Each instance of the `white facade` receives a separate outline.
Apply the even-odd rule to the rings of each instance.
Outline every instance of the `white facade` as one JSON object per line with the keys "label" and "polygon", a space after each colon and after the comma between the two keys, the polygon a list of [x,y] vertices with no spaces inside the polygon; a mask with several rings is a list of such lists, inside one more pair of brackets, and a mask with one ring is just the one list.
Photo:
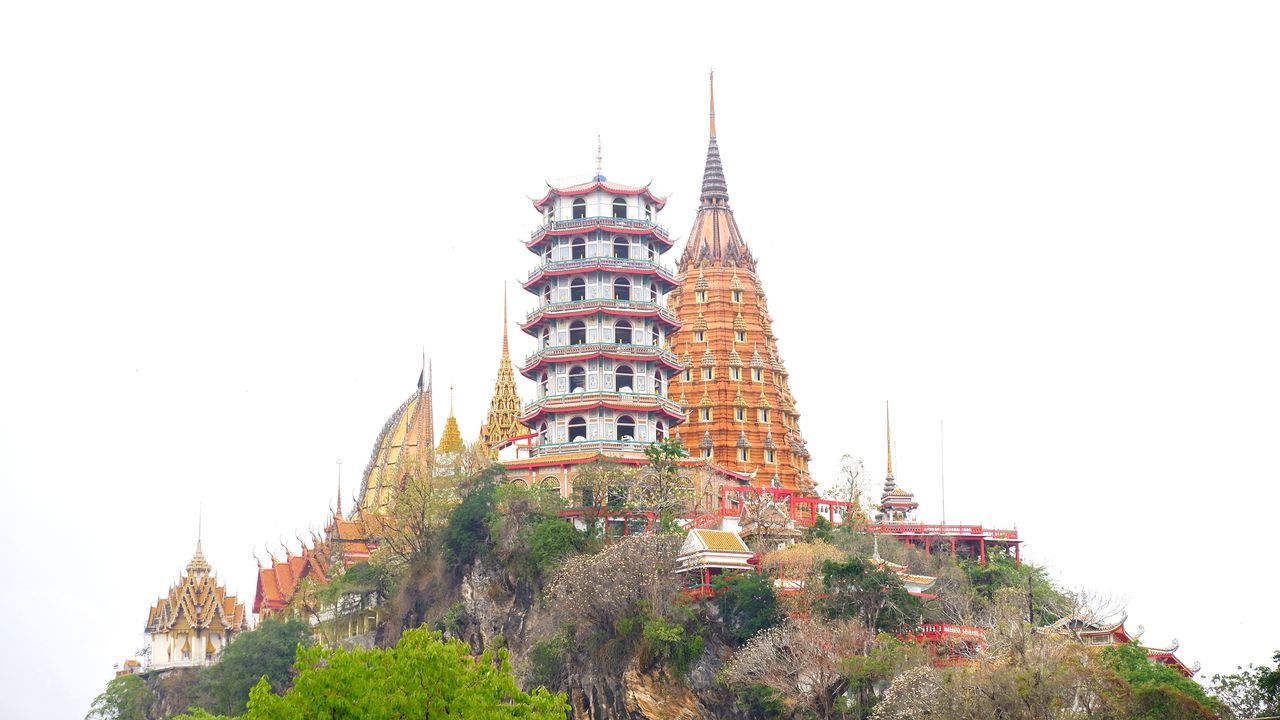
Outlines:
{"label": "white facade", "polygon": [[553,189],[540,204],[544,222],[527,246],[540,260],[524,286],[539,303],[525,323],[525,331],[537,339],[537,351],[527,359],[521,373],[535,382],[537,394],[520,419],[537,433],[533,455],[585,449],[584,444],[603,450],[641,451],[643,445],[665,438],[672,424],[684,419],[679,407],[668,396],[669,382],[679,363],[666,348],[669,335],[680,326],[665,304],[667,293],[675,287],[675,275],[658,261],[671,244],[665,230],[654,222],[662,203],[645,189],[611,185],[598,176],[597,181],[573,188]]}

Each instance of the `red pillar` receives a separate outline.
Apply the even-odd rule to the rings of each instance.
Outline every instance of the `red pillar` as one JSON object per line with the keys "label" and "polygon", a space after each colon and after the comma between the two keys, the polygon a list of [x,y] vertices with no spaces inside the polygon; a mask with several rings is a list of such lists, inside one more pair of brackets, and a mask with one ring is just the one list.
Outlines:
{"label": "red pillar", "polygon": [[1020,543],[1014,544],[1015,551],[1015,555],[1016,565],[1020,568]]}
{"label": "red pillar", "polygon": [[985,537],[980,537],[980,556],[981,566],[986,567],[986,554]]}
{"label": "red pillar", "polygon": [[953,536],[950,540],[951,553],[953,560],[956,556],[956,541]]}
{"label": "red pillar", "polygon": [[923,540],[924,549],[926,557],[931,557],[931,550],[929,541],[927,538]]}
{"label": "red pillar", "polygon": [[703,574],[704,585],[709,586],[710,584],[709,572],[709,568],[704,567]]}

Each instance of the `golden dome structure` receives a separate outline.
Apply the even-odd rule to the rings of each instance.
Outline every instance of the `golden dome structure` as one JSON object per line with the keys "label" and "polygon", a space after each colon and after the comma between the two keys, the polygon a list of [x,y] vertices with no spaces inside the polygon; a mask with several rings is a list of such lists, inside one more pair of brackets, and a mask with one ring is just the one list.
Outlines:
{"label": "golden dome structure", "polygon": [[386,422],[378,437],[362,480],[357,513],[383,513],[387,511],[395,493],[401,486],[405,477],[414,470],[428,471],[430,466],[434,439],[432,389],[430,366],[426,365],[420,374],[416,391],[407,398]]}

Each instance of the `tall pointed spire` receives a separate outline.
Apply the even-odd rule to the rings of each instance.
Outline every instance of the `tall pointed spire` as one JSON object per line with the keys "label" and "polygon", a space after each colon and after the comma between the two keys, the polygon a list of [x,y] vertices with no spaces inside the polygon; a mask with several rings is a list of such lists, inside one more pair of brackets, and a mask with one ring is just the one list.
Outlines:
{"label": "tall pointed spire", "polygon": [[887,484],[892,485],[893,477],[893,451],[891,438],[890,423],[889,401],[886,400],[886,435],[887,457]]}
{"label": "tall pointed spire", "polygon": [[502,352],[503,357],[509,357],[509,349],[508,328],[509,324],[508,317],[507,289],[504,281],[503,290],[503,329]]}
{"label": "tall pointed spire", "polygon": [[601,137],[598,133],[597,138],[597,144],[596,167],[595,180],[598,182],[603,182],[605,178],[602,171],[602,146]]}
{"label": "tall pointed spire", "polygon": [[709,141],[700,201],[702,207],[715,206],[727,206],[729,200],[725,178],[717,143],[716,134],[714,98],[714,74],[712,70],[710,84],[710,102]]}
{"label": "tall pointed spire", "polygon": [[714,69],[710,73],[710,113],[709,134],[711,138],[716,138],[715,114],[714,91]]}
{"label": "tall pointed spire", "polygon": [[509,356],[507,291],[504,283],[503,292],[503,328],[502,351],[489,412],[485,422],[481,428],[481,440],[490,458],[496,459],[501,448],[505,446],[514,438],[528,431],[517,419],[521,410],[521,402],[516,389],[513,367]]}

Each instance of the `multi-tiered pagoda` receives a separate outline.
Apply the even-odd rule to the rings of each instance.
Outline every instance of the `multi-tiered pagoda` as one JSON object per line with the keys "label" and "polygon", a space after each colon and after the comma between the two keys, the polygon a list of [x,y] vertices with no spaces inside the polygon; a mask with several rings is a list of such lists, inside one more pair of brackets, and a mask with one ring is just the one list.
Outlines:
{"label": "multi-tiered pagoda", "polygon": [[528,472],[530,482],[545,488],[555,487],[568,497],[574,466],[602,456],[642,459],[645,445],[664,438],[685,417],[668,392],[671,375],[680,368],[674,355],[666,348],[669,336],[681,327],[665,298],[675,286],[675,277],[658,260],[673,245],[666,230],[655,221],[665,202],[645,188],[611,183],[599,172],[589,182],[551,190],[534,204],[544,220],[526,246],[540,261],[522,286],[538,299],[538,305],[520,326],[537,340],[537,349],[518,370],[535,383],[535,397],[518,419],[534,433],[528,457],[504,463],[512,473]]}
{"label": "multi-tiered pagoda", "polygon": [[752,478],[751,483],[809,493],[814,489],[808,468],[809,453],[799,428],[799,415],[788,382],[788,374],[779,352],[755,259],[742,237],[732,212],[716,136],[714,93],[712,86],[709,144],[698,211],[678,266],[678,288],[670,297],[683,328],[674,336],[672,348],[685,367],[673,384],[673,394],[688,411],[689,420],[676,433],[694,457],[706,458],[719,467]]}

